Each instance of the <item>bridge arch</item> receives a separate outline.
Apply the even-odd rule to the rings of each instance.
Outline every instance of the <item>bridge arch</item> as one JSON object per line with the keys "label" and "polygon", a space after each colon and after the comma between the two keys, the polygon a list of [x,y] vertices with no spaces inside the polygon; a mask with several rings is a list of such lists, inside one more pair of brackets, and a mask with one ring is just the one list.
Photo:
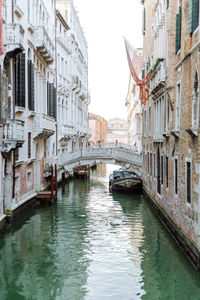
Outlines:
{"label": "bridge arch", "polygon": [[127,169],[132,170],[140,177],[142,176],[142,155],[135,151],[135,149],[127,145],[119,144],[101,144],[103,145],[94,146],[87,148],[74,152],[67,153],[60,165],[66,171],[82,166],[104,163],[102,164],[113,164],[118,165]]}

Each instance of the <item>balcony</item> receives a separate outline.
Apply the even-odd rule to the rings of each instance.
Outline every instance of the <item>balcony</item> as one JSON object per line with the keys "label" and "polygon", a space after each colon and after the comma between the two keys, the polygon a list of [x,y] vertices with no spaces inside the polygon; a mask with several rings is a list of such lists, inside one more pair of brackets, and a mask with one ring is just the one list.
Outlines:
{"label": "balcony", "polygon": [[44,114],[39,114],[41,115],[37,115],[34,120],[34,124],[33,137],[34,139],[38,138],[42,138],[47,139],[52,135],[55,133],[55,120],[54,118]]}
{"label": "balcony", "polygon": [[18,147],[21,147],[25,140],[24,133],[24,122],[20,120],[14,119],[12,120],[7,120],[5,124],[4,123],[3,134],[3,152],[8,152]]}
{"label": "balcony", "polygon": [[163,89],[165,85],[165,77],[166,79],[165,70],[165,63],[164,61],[160,61],[157,66],[155,70],[152,74],[152,76],[150,82],[150,94],[154,96],[156,94],[160,91],[159,90]]}
{"label": "balcony", "polygon": [[68,141],[74,136],[75,136],[77,132],[76,131],[74,128],[74,126],[68,125],[61,125],[60,127],[59,125],[59,130],[58,137],[59,135],[59,140],[62,146],[65,146]]}
{"label": "balcony", "polygon": [[19,24],[13,23],[15,24],[6,24],[6,25],[5,44],[4,44],[6,48],[6,52],[9,52],[14,51],[14,50],[19,48],[23,50],[24,48],[24,32],[25,32],[22,26]]}
{"label": "balcony", "polygon": [[52,64],[52,63],[54,60],[54,56],[55,48],[53,44],[44,27],[42,26],[36,26],[35,29],[35,31],[33,43],[38,52],[43,58],[48,65]]}
{"label": "balcony", "polygon": [[91,135],[91,129],[89,127],[79,123],[76,125],[77,134],[76,136],[81,138],[88,137],[88,139]]}

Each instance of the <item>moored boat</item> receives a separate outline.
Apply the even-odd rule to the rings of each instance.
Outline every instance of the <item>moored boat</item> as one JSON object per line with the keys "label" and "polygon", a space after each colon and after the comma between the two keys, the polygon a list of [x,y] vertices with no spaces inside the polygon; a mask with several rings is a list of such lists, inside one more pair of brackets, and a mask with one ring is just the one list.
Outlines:
{"label": "moored boat", "polygon": [[142,187],[142,181],[134,172],[128,171],[125,169],[118,169],[120,170],[113,171],[109,178],[109,187],[113,190],[120,192],[132,192],[139,191]]}

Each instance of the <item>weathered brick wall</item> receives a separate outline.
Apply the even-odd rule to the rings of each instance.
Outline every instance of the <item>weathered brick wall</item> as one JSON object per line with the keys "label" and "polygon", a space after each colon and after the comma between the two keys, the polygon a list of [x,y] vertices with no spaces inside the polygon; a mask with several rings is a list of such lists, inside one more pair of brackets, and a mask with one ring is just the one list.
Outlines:
{"label": "weathered brick wall", "polygon": [[[195,169],[196,163],[200,163],[200,138],[195,136],[185,130],[191,127],[192,113],[192,92],[196,70],[200,71],[200,61],[198,48],[193,53],[188,53],[198,41],[200,32],[196,31],[192,36],[188,33],[188,1],[182,0],[182,28],[181,49],[178,54],[175,54],[176,28],[176,16],[178,9],[179,0],[169,1],[169,7],[166,11],[165,19],[166,37],[168,36],[168,51],[166,55],[166,78],[164,95],[169,97],[170,103],[170,130],[175,129],[176,87],[177,82],[181,80],[181,116],[179,137],[175,137],[171,132],[169,137],[165,137],[161,143],[153,142],[153,131],[154,113],[153,109],[154,101],[151,96],[149,100],[143,109],[143,125],[144,123],[144,114],[145,108],[148,112],[148,107],[151,106],[151,132],[150,136],[144,136],[144,129],[143,132],[143,156],[147,165],[147,153],[157,153],[157,148],[159,147],[161,155],[169,157],[169,188],[166,187],[165,168],[164,163],[164,181],[161,190],[161,196],[157,195],[157,179],[147,173],[147,166],[143,171],[144,183],[159,204],[168,214],[171,218],[186,235],[191,240],[198,246],[199,242],[198,232],[195,229],[199,223],[198,217],[199,213],[199,202],[198,195],[195,190],[195,186],[197,186],[199,181],[199,174],[196,174]],[[151,31],[155,12],[152,8],[154,1],[144,1],[144,5],[146,9],[146,16],[147,20],[146,31],[144,37],[144,58],[146,63],[150,51],[153,56],[153,36]],[[186,157],[192,160],[192,201],[190,206],[186,200]],[[178,196],[174,192],[174,157],[178,158]]]}

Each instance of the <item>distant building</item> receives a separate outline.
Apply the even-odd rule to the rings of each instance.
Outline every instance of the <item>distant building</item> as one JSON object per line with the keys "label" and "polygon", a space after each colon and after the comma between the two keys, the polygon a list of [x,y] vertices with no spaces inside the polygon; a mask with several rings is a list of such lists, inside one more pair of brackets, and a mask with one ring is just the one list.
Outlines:
{"label": "distant building", "polygon": [[89,143],[93,144],[97,144],[100,140],[101,143],[103,143],[107,142],[107,122],[104,118],[100,116],[95,114],[89,113],[89,128],[90,128],[92,132],[90,133],[92,134],[89,140]]}
{"label": "distant building", "polygon": [[116,141],[119,143],[123,143],[127,144],[128,140],[128,122],[125,120],[118,118],[113,118],[108,121],[107,130],[107,142],[110,143],[115,143]]}
{"label": "distant building", "polygon": [[139,88],[135,83],[132,77],[133,76],[130,76],[128,88],[128,91],[126,99],[127,110],[128,122],[128,144],[134,147],[139,152],[143,151],[142,150],[142,106],[141,102],[139,98]]}

